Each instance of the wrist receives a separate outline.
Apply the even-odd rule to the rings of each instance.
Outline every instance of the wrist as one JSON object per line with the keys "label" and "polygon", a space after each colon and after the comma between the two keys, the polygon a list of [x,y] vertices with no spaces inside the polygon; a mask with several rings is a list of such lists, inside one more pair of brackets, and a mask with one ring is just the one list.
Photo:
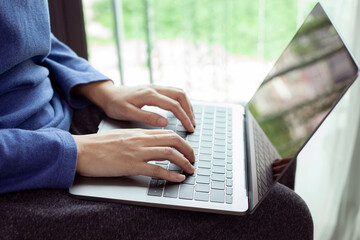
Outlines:
{"label": "wrist", "polygon": [[106,102],[107,97],[110,95],[110,91],[114,88],[114,83],[110,80],[104,80],[102,81],[93,82],[86,84],[82,84],[75,86],[72,90],[72,94],[74,94],[82,96],[86,98],[101,108],[104,109]]}

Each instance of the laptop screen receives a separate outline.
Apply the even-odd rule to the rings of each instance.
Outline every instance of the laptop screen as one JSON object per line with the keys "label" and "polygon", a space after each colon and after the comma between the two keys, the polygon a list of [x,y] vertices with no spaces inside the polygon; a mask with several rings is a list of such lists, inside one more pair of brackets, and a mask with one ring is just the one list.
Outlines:
{"label": "laptop screen", "polygon": [[311,136],[343,94],[355,79],[358,69],[346,47],[329,19],[318,3],[305,21],[263,82],[251,100],[248,105],[249,110],[255,118],[282,158],[295,156],[301,148]]}

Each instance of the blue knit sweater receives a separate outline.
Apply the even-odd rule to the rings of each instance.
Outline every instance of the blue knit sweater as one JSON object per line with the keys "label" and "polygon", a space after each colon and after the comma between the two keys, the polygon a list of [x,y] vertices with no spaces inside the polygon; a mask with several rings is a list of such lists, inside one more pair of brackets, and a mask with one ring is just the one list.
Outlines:
{"label": "blue knit sweater", "polygon": [[48,4],[46,0],[0,0],[0,193],[26,189],[43,188],[69,188],[74,180],[77,155],[77,148],[74,140],[68,131],[70,126],[73,109],[84,107],[89,104],[86,99],[73,98],[70,94],[70,90],[77,85],[107,79],[107,77],[101,74],[91,67],[86,60],[80,58],[66,46],[60,42],[51,34],[49,21]]}

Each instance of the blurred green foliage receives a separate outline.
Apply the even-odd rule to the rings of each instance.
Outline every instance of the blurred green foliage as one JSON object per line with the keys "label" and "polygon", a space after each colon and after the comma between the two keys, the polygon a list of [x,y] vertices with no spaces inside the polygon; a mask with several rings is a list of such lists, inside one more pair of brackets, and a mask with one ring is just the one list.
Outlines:
{"label": "blurred green foliage", "polygon": [[[225,47],[228,52],[236,55],[259,56],[259,44],[263,45],[263,58],[271,60],[276,59],[296,32],[298,11],[298,2],[303,0],[264,0],[264,6],[265,8],[263,22],[264,27],[260,30],[259,1],[249,0],[183,0],[179,1],[169,0],[151,0],[152,23],[152,27],[154,39],[169,39],[184,38],[192,41],[196,44],[200,41],[212,44],[220,44]],[[145,18],[145,0],[122,0],[124,35],[125,39],[145,39],[146,30]],[[110,29],[114,29],[114,21],[112,6],[112,0],[94,0],[92,7],[94,13],[92,20],[98,22],[103,26]],[[304,12],[308,13],[314,5],[316,1],[307,1]],[[114,33],[112,38],[106,39],[106,41],[114,41]],[[101,39],[91,38],[90,41],[99,41]],[[258,37],[260,33],[264,37]]]}

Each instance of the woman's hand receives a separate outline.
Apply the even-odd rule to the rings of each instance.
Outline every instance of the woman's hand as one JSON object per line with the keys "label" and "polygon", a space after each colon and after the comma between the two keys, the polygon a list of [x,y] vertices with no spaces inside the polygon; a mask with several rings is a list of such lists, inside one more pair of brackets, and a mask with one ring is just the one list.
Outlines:
{"label": "woman's hand", "polygon": [[292,158],[290,157],[288,158],[280,159],[276,159],[273,163],[273,178],[276,179],[279,175],[280,177],[280,175],[287,165],[288,165]]}
{"label": "woman's hand", "polygon": [[194,167],[189,163],[195,161],[193,149],[179,136],[172,131],[168,130],[154,130],[132,129],[119,129],[100,134],[82,135],[73,135],[78,147],[78,156],[76,169],[77,173],[84,176],[99,177],[109,177],[139,175],[144,175],[163,179],[174,182],[180,182],[184,180],[185,176],[179,173],[166,170],[163,168],[147,162],[154,160],[158,161],[167,160],[177,165],[190,175],[194,172]]}
{"label": "woman's hand", "polygon": [[193,133],[195,124],[193,109],[189,99],[182,89],[152,85],[148,85],[132,87],[120,86],[122,87],[115,87],[111,81],[101,81],[88,84],[76,86],[73,90],[73,92],[84,96],[102,108],[109,117],[120,120],[130,120],[139,121],[154,126],[164,127],[168,124],[167,119],[157,114],[140,109],[145,105],[156,106],[170,111],[179,119],[186,130]]}

